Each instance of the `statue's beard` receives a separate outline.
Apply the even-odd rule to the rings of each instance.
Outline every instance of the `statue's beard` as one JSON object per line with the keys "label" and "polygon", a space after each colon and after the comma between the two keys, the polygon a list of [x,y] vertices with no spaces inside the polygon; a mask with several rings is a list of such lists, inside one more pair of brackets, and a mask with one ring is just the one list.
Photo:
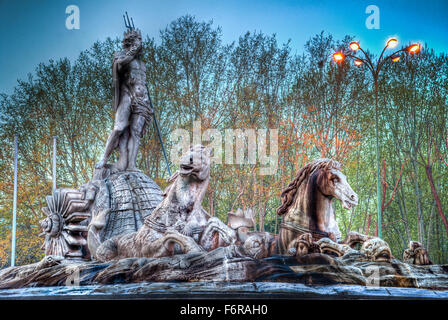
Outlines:
{"label": "statue's beard", "polygon": [[140,46],[132,46],[130,47],[126,49],[125,49],[127,54],[137,56],[139,56],[141,52],[142,47]]}
{"label": "statue's beard", "polygon": [[133,53],[131,54],[140,54],[142,47],[141,41],[138,41],[137,39],[131,42],[127,42],[123,43],[123,49],[124,49],[126,53],[131,52]]}

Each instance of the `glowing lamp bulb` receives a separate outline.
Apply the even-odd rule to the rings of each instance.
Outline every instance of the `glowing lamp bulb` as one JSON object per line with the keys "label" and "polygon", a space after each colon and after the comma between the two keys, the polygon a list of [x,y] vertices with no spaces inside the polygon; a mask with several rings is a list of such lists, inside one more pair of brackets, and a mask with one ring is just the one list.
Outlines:
{"label": "glowing lamp bulb", "polygon": [[351,42],[349,46],[352,51],[355,51],[359,49],[359,44],[356,42]]}
{"label": "glowing lamp bulb", "polygon": [[394,38],[392,38],[388,40],[387,43],[387,47],[389,48],[393,48],[397,46],[398,42],[398,40]]}
{"label": "glowing lamp bulb", "polygon": [[362,65],[363,61],[359,60],[355,60],[354,63],[357,67],[358,66]]}
{"label": "glowing lamp bulb", "polygon": [[401,57],[399,56],[395,56],[391,57],[391,58],[393,62],[398,62],[399,61]]}
{"label": "glowing lamp bulb", "polygon": [[342,62],[344,59],[345,58],[343,54],[339,52],[337,52],[333,54],[333,58],[335,62]]}
{"label": "glowing lamp bulb", "polygon": [[420,44],[414,44],[408,47],[408,49],[409,53],[414,54],[419,52],[420,50]]}

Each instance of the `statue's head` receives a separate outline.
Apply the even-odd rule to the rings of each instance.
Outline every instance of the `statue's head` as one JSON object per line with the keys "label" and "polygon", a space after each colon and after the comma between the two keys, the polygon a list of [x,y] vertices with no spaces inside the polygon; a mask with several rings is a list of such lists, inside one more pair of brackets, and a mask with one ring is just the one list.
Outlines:
{"label": "statue's head", "polygon": [[127,51],[133,50],[137,53],[141,50],[142,46],[142,38],[140,30],[136,29],[125,31],[122,43],[123,48]]}

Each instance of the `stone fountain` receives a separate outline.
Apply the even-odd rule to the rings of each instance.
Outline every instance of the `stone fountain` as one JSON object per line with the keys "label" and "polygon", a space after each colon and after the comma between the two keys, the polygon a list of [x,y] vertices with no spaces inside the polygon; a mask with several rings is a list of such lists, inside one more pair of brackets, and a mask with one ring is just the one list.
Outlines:
{"label": "stone fountain", "polygon": [[[170,177],[168,186],[163,192],[156,183],[135,166],[140,140],[151,120],[153,112],[146,85],[146,68],[140,57],[142,48],[141,33],[129,24],[123,40],[123,49],[114,55],[113,65],[115,124],[106,144],[103,158],[96,166],[91,181],[75,189],[57,189],[47,199],[47,206],[43,208],[46,218],[40,222],[45,235],[43,260],[34,264],[7,268],[0,271],[0,297],[7,298],[37,296],[81,296],[86,297],[130,295],[143,295],[147,297],[177,297],[195,292],[201,296],[314,297],[332,296],[359,297],[409,297],[448,298],[448,265],[433,265],[424,247],[419,242],[411,242],[403,257],[403,262],[393,257],[387,243],[381,239],[351,232],[342,240],[336,223],[332,202],[335,198],[347,209],[357,204],[357,196],[349,185],[338,162],[327,159],[316,160],[301,169],[296,177],[282,193],[282,204],[277,213],[283,217],[279,235],[250,230],[255,226],[253,213],[240,210],[229,214],[227,223],[209,215],[201,204],[209,183],[211,150],[201,145],[194,146],[181,158],[179,170]],[[107,163],[114,149],[119,152],[117,163]],[[315,184],[315,190],[307,185],[319,180],[321,185]]]}

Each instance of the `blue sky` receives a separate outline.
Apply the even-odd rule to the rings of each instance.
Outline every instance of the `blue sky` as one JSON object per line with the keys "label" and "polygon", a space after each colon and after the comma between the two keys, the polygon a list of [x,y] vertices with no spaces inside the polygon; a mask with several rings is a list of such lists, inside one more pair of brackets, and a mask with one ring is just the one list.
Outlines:
{"label": "blue sky", "polygon": [[[68,0],[0,0],[0,33],[1,37],[0,64],[0,93],[11,93],[19,78],[23,79],[41,62],[64,57],[75,59],[81,51],[87,49],[97,40],[103,40],[109,37],[121,37],[124,29],[121,15],[125,10],[134,18],[134,22],[144,33],[158,40],[160,30],[165,28],[171,21],[185,14],[191,14],[201,21],[213,20],[215,26],[222,26],[224,42],[229,43],[236,40],[247,31],[261,31],[268,34],[276,34],[280,44],[290,39],[293,51],[301,53],[306,40],[322,31],[330,33],[336,38],[341,38],[347,34],[355,36],[360,42],[362,46],[374,52],[380,51],[388,37],[396,35],[402,44],[417,41],[427,44],[438,52],[448,52],[448,1],[440,0],[395,0],[391,1],[369,0],[336,1],[312,0],[169,0],[158,1],[152,0]],[[65,26],[66,15],[65,10],[67,6],[74,4],[80,8],[80,30],[67,30]],[[367,6],[373,4],[380,8],[380,30],[366,29],[365,22],[368,16],[365,12]]]}

